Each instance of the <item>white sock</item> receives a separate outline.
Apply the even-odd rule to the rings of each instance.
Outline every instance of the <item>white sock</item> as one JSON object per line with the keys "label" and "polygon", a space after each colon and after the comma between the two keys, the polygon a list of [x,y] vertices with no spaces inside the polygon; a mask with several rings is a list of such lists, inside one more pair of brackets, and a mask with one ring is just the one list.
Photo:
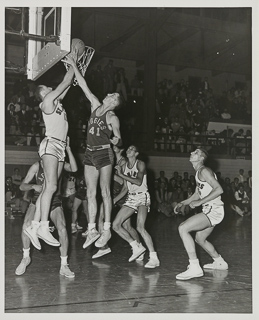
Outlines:
{"label": "white sock", "polygon": [[72,228],[74,226],[76,226],[76,223],[71,223]]}
{"label": "white sock", "polygon": [[49,228],[49,221],[40,221],[40,226],[41,226],[45,228]]}
{"label": "white sock", "polygon": [[88,230],[91,231],[91,230],[96,228],[96,223],[88,223]]}
{"label": "white sock", "polygon": [[151,259],[153,258],[158,259],[157,254],[157,252],[150,252],[150,254],[149,255]]}
{"label": "white sock", "polygon": [[30,256],[30,248],[26,249],[23,248],[23,258],[26,258]]}
{"label": "white sock", "polygon": [[67,260],[68,256],[63,256],[65,257],[61,256],[60,255],[61,261],[61,265],[67,265]]}
{"label": "white sock", "polygon": [[213,257],[214,261],[219,261],[217,262],[224,260],[219,254],[219,257],[215,258],[214,259]]}
{"label": "white sock", "polygon": [[111,222],[104,222],[104,230],[109,230],[111,226]]}
{"label": "white sock", "polygon": [[199,260],[197,259],[189,259],[190,264],[193,265],[199,265]]}
{"label": "white sock", "polygon": [[40,225],[40,222],[32,220],[31,224],[32,228],[38,229]]}
{"label": "white sock", "polygon": [[135,240],[130,243],[130,244],[132,248],[134,248],[138,247],[138,242]]}

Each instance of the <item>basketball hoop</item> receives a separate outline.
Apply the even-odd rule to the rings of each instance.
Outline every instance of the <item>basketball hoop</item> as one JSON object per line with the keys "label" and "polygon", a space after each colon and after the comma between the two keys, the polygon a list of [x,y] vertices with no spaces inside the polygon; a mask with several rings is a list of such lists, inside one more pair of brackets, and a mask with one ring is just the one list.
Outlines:
{"label": "basketball hoop", "polygon": [[[79,58],[77,62],[77,66],[79,70],[83,77],[84,77],[85,74],[91,60],[94,54],[95,50],[91,47],[85,46],[85,50],[83,53]],[[75,86],[78,85],[78,80],[77,82],[76,76],[73,81],[73,85]],[[63,62],[65,67],[68,72],[69,66],[64,60]]]}

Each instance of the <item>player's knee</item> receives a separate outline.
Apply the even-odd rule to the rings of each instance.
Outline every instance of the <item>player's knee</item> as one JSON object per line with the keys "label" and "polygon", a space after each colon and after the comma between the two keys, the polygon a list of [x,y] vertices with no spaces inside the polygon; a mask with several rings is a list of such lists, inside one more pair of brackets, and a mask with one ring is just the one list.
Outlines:
{"label": "player's knee", "polygon": [[66,225],[65,224],[61,224],[57,226],[57,229],[59,236],[66,236],[67,234]]}
{"label": "player's knee", "polygon": [[96,191],[94,190],[89,190],[91,189],[87,190],[87,197],[91,202],[91,199],[95,199],[96,195]]}
{"label": "player's knee", "polygon": [[102,188],[101,193],[103,199],[106,199],[111,198],[110,189],[108,188]]}
{"label": "player's knee", "polygon": [[45,187],[46,192],[48,192],[52,194],[54,194],[57,190],[57,184],[53,184],[49,183],[50,184],[46,184],[46,189]]}
{"label": "player's knee", "polygon": [[117,222],[113,222],[112,227],[112,228],[115,232],[119,232],[118,231],[120,228],[120,224]]}
{"label": "player's knee", "polygon": [[145,230],[144,226],[140,225],[142,226],[138,225],[137,227],[137,231],[142,235],[145,231]]}
{"label": "player's knee", "polygon": [[186,229],[185,223],[181,223],[178,228],[179,233],[180,235],[187,232],[187,227]]}
{"label": "player's knee", "polygon": [[196,234],[195,238],[195,242],[200,245],[204,244],[205,240],[204,238]]}

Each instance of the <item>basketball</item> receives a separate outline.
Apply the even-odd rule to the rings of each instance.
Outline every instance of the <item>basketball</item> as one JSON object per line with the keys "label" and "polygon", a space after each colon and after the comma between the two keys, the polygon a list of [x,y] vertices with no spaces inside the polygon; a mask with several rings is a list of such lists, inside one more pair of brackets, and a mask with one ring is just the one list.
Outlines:
{"label": "basketball", "polygon": [[76,48],[78,51],[77,59],[78,61],[84,52],[85,50],[85,45],[83,41],[79,39],[75,38],[73,40],[72,38],[71,47],[72,47]]}

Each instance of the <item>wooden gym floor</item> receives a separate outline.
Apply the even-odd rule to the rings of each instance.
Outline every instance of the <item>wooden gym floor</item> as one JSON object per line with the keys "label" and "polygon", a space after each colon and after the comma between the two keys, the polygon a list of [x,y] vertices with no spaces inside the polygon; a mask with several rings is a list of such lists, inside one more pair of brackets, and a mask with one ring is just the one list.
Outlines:
{"label": "wooden gym floor", "polygon": [[[175,313],[179,314],[186,313],[239,314],[248,315],[253,313],[252,297],[252,216],[242,217],[232,213],[227,213],[221,225],[217,226],[210,238],[211,241],[229,264],[229,271],[206,271],[203,277],[186,281],[179,281],[175,279],[176,274],[185,270],[189,262],[177,230],[179,224],[183,221],[184,217],[168,218],[160,214],[156,216],[153,212],[147,223],[147,228],[151,234],[161,262],[160,267],[153,269],[144,268],[143,263],[127,262],[131,252],[129,245],[114,233],[109,243],[112,252],[104,257],[92,260],[92,256],[97,250],[94,245],[84,250],[82,246],[85,240],[80,232],[70,236],[69,263],[71,270],[75,272],[75,278],[71,280],[59,275],[60,260],[58,248],[50,246],[42,242],[42,250],[31,249],[32,262],[23,276],[15,276],[15,270],[22,257],[22,245],[20,237],[22,222],[22,216],[16,216],[15,220],[5,219],[5,313],[155,313],[162,314]],[[198,249],[201,265],[211,262],[210,257],[202,250]],[[149,258],[146,252],[144,263]]]}

